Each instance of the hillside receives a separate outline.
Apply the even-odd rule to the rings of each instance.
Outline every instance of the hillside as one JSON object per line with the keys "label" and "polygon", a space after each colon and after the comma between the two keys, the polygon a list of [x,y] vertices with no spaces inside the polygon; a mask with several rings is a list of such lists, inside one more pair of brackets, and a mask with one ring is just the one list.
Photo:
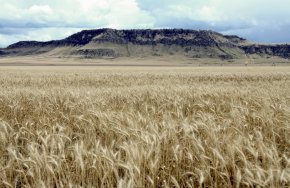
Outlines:
{"label": "hillside", "polygon": [[18,42],[9,46],[5,49],[0,49],[0,56],[22,56],[39,55],[53,57],[95,58],[139,57],[162,56],[183,56],[193,58],[203,58],[238,59],[250,55],[256,55],[264,57],[275,56],[286,58],[290,58],[290,45],[264,45],[251,43],[244,39],[237,36],[230,36],[211,31],[203,31],[176,29],[144,30],[125,30],[103,29],[85,30],[70,36],[64,39],[45,42],[29,41],[24,41]]}

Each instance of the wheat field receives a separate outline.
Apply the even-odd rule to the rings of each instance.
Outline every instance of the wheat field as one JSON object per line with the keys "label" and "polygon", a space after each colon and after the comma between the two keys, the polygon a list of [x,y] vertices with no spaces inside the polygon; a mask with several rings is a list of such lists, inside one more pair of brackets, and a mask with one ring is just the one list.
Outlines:
{"label": "wheat field", "polygon": [[180,68],[156,67],[15,67],[0,67],[0,187],[290,187],[290,67],[186,67]]}

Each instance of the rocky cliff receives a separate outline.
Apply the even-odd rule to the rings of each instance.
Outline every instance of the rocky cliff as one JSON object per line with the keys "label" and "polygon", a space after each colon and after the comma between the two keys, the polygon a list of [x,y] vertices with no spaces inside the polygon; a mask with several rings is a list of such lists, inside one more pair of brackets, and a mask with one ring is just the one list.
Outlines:
{"label": "rocky cliff", "polygon": [[85,30],[70,36],[62,40],[57,40],[45,42],[29,41],[24,41],[13,44],[4,49],[0,50],[0,56],[8,56],[38,55],[40,54],[49,56],[64,57],[97,58],[101,58],[108,57],[112,58],[123,57],[133,57],[162,56],[178,55],[197,58],[203,58],[201,57],[226,59],[237,58],[241,58],[248,54],[256,54],[261,56],[265,55],[274,56],[279,56],[285,58],[290,58],[290,45],[254,45],[249,43],[244,39],[237,36],[230,36],[211,31],[201,31],[177,29],[143,30],[124,30],[102,29],[96,30]]}
{"label": "rocky cliff", "polygon": [[263,55],[274,56],[278,56],[284,58],[290,58],[290,45],[283,44],[285,45],[253,45],[243,46],[242,48],[246,54],[252,54]]}

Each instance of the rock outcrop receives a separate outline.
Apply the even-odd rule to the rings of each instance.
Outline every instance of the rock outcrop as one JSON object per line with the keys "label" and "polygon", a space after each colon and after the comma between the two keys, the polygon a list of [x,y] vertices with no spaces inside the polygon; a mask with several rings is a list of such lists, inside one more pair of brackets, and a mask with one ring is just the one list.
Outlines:
{"label": "rock outcrop", "polygon": [[125,30],[103,29],[97,30],[85,30],[70,36],[64,39],[45,42],[29,41],[22,41],[11,45],[0,51],[0,56],[10,55],[10,56],[33,55],[43,54],[48,56],[67,57],[97,58],[106,57],[116,58],[119,57],[132,57],[139,56],[143,57],[150,56],[157,56],[178,55],[197,58],[201,57],[227,59],[243,57],[248,54],[275,56],[286,58],[290,57],[290,45],[254,45],[249,43],[244,39],[237,36],[227,35],[223,35],[219,33],[211,31],[202,31],[178,29],[142,30]]}
{"label": "rock outcrop", "polygon": [[286,44],[284,45],[255,45],[243,46],[242,48],[245,52],[247,54],[267,55],[270,56],[278,56],[284,58],[290,58],[290,45],[286,45]]}

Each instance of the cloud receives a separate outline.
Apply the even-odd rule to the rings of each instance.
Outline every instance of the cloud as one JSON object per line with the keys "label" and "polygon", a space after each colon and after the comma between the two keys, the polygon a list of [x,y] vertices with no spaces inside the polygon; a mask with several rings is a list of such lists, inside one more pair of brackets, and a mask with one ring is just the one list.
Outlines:
{"label": "cloud", "polygon": [[290,37],[289,33],[290,29],[290,23],[289,25],[285,25],[278,27],[271,27],[273,28],[265,27],[253,27],[241,29],[240,29],[229,30],[222,33],[226,34],[235,34],[252,41],[260,42],[265,43],[289,43],[290,41]]}
{"label": "cloud", "polygon": [[193,29],[208,29],[213,30],[227,34],[236,34],[254,41],[267,42],[290,42],[289,35],[290,29],[288,26],[290,23],[289,16],[290,18],[290,0],[280,0],[276,1],[260,0],[245,0],[241,1],[235,0],[192,0],[182,1],[168,0],[170,1],[162,0],[156,2],[153,0],[136,0],[140,8],[149,12],[155,19],[154,27],[177,27]]}
{"label": "cloud", "polygon": [[53,12],[53,11],[49,5],[35,5],[31,6],[28,10],[28,13],[35,14],[52,14]]}
{"label": "cloud", "polygon": [[[54,33],[57,29],[61,31],[71,31],[72,28],[77,30],[109,27],[118,29],[127,28],[149,28],[153,27],[154,19],[149,13],[139,8],[135,0],[65,0],[60,1],[56,0],[44,1],[46,0],[28,0],[24,1],[14,0],[6,1],[0,0],[1,5],[0,10],[0,33],[2,37],[0,41],[0,46],[6,46],[11,40],[10,44],[16,40],[45,40],[64,37],[63,32]],[[51,37],[40,37],[44,34],[38,31],[45,31]],[[40,36],[34,36],[37,32]]]}
{"label": "cloud", "polygon": [[[78,27],[94,27],[116,25],[116,28],[121,27],[141,27],[145,25],[152,26],[152,22],[153,18],[145,11],[140,9],[135,1],[136,0],[121,0],[123,1],[115,0],[72,0],[68,2],[65,0],[60,3],[59,1],[52,0],[47,4],[31,4],[32,0],[29,0],[26,6],[20,3],[15,3],[15,5],[6,2],[3,6],[7,11],[1,11],[0,14],[1,26],[4,27],[6,23],[10,27],[9,21],[14,21],[13,22],[17,28],[22,26],[26,28],[26,24],[19,24],[20,22],[25,23],[36,23],[31,25],[45,24],[41,27],[69,27],[73,26]],[[44,1],[35,1],[33,2],[44,2]]]}
{"label": "cloud", "polygon": [[113,6],[110,7],[110,11],[105,17],[106,22],[107,20],[107,26],[114,28],[120,29],[123,28],[145,28],[152,27],[154,18],[150,16],[147,12],[140,9],[137,4],[134,0],[121,0],[123,1],[118,0],[114,0]]}
{"label": "cloud", "polygon": [[[58,28],[54,28],[50,27],[52,28],[41,28],[29,29],[25,29],[25,31],[20,30],[13,33],[14,34],[2,32],[0,34],[0,39],[2,47],[5,47],[13,43],[20,41],[29,41],[33,40],[40,41],[46,41],[53,40],[62,39],[70,35],[79,31],[79,28],[62,28],[56,27]],[[11,29],[11,31],[16,31],[12,29]]]}
{"label": "cloud", "polygon": [[208,6],[206,5],[202,7],[198,12],[199,17],[206,21],[220,21],[225,19],[224,16],[225,15],[220,14],[220,13],[215,7],[211,6]]}
{"label": "cloud", "polygon": [[[45,40],[63,37],[65,33],[70,33],[71,30],[78,31],[84,29],[109,27],[119,29],[146,28],[176,28],[199,29],[208,29],[230,34],[237,34],[258,41],[281,41],[290,42],[287,32],[289,33],[290,18],[290,0],[279,0],[275,1],[267,0],[181,0],[81,0],[24,0],[0,0],[0,36],[1,34],[0,46],[4,46],[17,40]],[[46,37],[41,37],[43,31]],[[276,32],[281,36],[275,36]]]}

